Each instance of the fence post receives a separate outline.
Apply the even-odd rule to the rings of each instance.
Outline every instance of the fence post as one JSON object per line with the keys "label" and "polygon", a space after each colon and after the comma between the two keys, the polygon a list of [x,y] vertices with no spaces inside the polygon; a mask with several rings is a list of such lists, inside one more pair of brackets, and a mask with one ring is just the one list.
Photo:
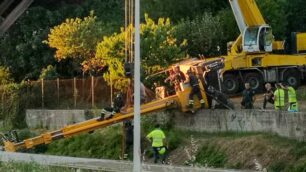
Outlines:
{"label": "fence post", "polygon": [[59,84],[59,78],[57,78],[57,103],[59,107],[60,101],[59,96],[60,98],[59,93],[60,93],[59,90],[59,86],[60,82]]}
{"label": "fence post", "polygon": [[44,108],[44,79],[41,79],[41,91],[42,95],[41,99],[42,97],[42,103],[41,101],[42,105],[42,108]]}
{"label": "fence post", "polygon": [[110,104],[112,108],[113,106],[113,85],[111,75],[110,76],[110,102],[111,100]]}
{"label": "fence post", "polygon": [[76,77],[74,77],[73,83],[74,87],[73,85],[74,89],[73,87],[74,93],[74,106],[76,109],[77,101],[77,96],[78,92],[77,94],[76,81]]}
{"label": "fence post", "polygon": [[86,101],[85,96],[86,95],[87,95],[85,92],[85,80],[84,73],[83,71],[82,82],[82,94],[81,103],[82,101],[86,108],[88,107],[87,100],[86,103],[85,105],[85,99]]}
{"label": "fence post", "polygon": [[92,103],[92,107],[96,106],[95,105],[94,100],[94,78],[95,77],[91,76],[91,91]]}

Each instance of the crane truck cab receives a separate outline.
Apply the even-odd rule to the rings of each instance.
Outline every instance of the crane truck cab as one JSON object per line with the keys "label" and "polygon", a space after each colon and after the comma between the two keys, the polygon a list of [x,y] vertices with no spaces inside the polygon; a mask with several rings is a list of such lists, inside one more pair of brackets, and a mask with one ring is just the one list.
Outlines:
{"label": "crane truck cab", "polygon": [[265,21],[257,5],[255,0],[229,0],[235,19],[239,29],[240,33],[236,40],[228,44],[228,48],[227,55],[223,56],[225,60],[225,66],[222,70],[222,85],[223,91],[230,95],[238,95],[243,89],[244,82],[250,83],[252,88],[258,92],[263,92],[265,82],[274,83],[285,82],[296,88],[300,85],[302,80],[306,80],[306,33],[293,33],[290,38],[287,38],[286,41],[282,40],[276,41],[274,39],[271,26]]}
{"label": "crane truck cab", "polygon": [[244,30],[242,39],[243,45],[243,51],[249,53],[258,53],[262,52],[264,53],[268,52],[272,52],[273,48],[272,45],[273,39],[272,28],[268,25],[262,25],[260,26],[248,27]]}

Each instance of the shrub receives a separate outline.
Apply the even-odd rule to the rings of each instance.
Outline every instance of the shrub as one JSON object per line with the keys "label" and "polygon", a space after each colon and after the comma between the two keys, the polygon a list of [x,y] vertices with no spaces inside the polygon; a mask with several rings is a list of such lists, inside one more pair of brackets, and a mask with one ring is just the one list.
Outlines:
{"label": "shrub", "polygon": [[47,149],[47,154],[61,155],[79,157],[99,158],[114,159],[118,159],[120,154],[121,140],[120,131],[119,127],[111,127],[104,129],[99,131],[99,130],[91,134],[88,133],[57,141],[50,144]]}
{"label": "shrub", "polygon": [[47,68],[43,68],[42,70],[39,78],[42,79],[47,79],[47,80],[51,79],[55,79],[60,75],[56,72],[56,68],[51,65],[48,65]]}
{"label": "shrub", "polygon": [[204,145],[199,151],[196,156],[196,162],[202,165],[214,167],[224,167],[226,162],[226,157],[225,153],[220,150],[219,150],[213,145]]}

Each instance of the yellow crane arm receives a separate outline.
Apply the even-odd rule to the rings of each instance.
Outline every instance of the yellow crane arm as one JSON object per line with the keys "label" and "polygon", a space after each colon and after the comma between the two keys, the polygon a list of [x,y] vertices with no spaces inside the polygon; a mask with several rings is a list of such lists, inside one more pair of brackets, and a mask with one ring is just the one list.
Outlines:
{"label": "yellow crane arm", "polygon": [[238,26],[241,34],[242,33],[243,33],[246,27],[250,27],[255,26],[265,25],[266,23],[261,13],[256,4],[255,0],[229,0],[234,15]]}
{"label": "yellow crane arm", "polygon": [[[126,114],[116,113],[112,118],[100,121],[97,120],[98,118],[91,119],[86,121],[66,126],[58,130],[50,132],[47,132],[33,138],[30,138],[17,143],[12,142],[8,141],[4,141],[4,147],[5,151],[14,152],[20,149],[29,149],[35,146],[43,144],[48,144],[55,140],[61,139],[62,138],[66,138],[77,135],[81,133],[89,132],[101,128],[115,124],[129,119],[133,118],[133,110],[131,107]],[[164,99],[158,100],[145,104],[141,106],[141,115],[144,115],[150,112],[161,110],[174,105],[178,102],[178,96],[174,95]]]}
{"label": "yellow crane arm", "polygon": [[257,5],[256,4],[255,0],[237,0],[239,5],[240,5],[241,12],[244,17],[244,20],[246,24],[246,26],[255,26],[262,25],[266,24],[266,23]]}

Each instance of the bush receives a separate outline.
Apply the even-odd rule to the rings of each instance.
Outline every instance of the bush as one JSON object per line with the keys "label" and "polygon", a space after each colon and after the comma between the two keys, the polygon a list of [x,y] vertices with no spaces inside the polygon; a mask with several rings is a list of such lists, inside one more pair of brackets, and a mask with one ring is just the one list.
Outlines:
{"label": "bush", "polygon": [[202,165],[207,166],[205,165],[212,167],[224,167],[226,162],[226,157],[225,153],[220,150],[219,150],[213,145],[204,145],[198,152],[196,156],[196,162]]}
{"label": "bush", "polygon": [[0,92],[2,93],[1,96],[0,118],[4,121],[3,127],[8,130],[14,128],[23,128],[26,126],[25,119],[25,109],[27,105],[27,103],[29,103],[28,99],[26,92],[26,85],[22,83],[20,84],[11,83],[6,85],[2,86]]}
{"label": "bush", "polygon": [[271,172],[269,171],[273,172],[277,172],[284,171],[284,170],[286,166],[286,162],[280,162],[282,161],[278,162],[275,162],[271,164],[268,168],[268,171]]}
{"label": "bush", "polygon": [[8,84],[12,82],[11,78],[11,74],[9,72],[8,68],[0,66],[0,85],[3,85]]}
{"label": "bush", "polygon": [[47,68],[43,68],[42,70],[39,78],[42,79],[46,79],[48,80],[55,79],[60,75],[56,72],[56,68],[51,65],[48,65]]}
{"label": "bush", "polygon": [[121,143],[121,138],[120,131],[119,127],[111,127],[104,129],[99,131],[99,130],[91,134],[88,133],[57,141],[50,144],[47,149],[47,154],[60,155],[78,157],[98,158],[113,159],[119,159]]}
{"label": "bush", "polygon": [[178,40],[182,40],[187,39],[187,53],[193,56],[197,56],[200,54],[207,56],[214,56],[219,54],[217,47],[221,45],[221,41],[224,37],[222,29],[222,25],[221,20],[219,16],[214,16],[210,13],[205,13],[202,15],[198,16],[193,19],[183,19],[176,27],[176,36]]}

